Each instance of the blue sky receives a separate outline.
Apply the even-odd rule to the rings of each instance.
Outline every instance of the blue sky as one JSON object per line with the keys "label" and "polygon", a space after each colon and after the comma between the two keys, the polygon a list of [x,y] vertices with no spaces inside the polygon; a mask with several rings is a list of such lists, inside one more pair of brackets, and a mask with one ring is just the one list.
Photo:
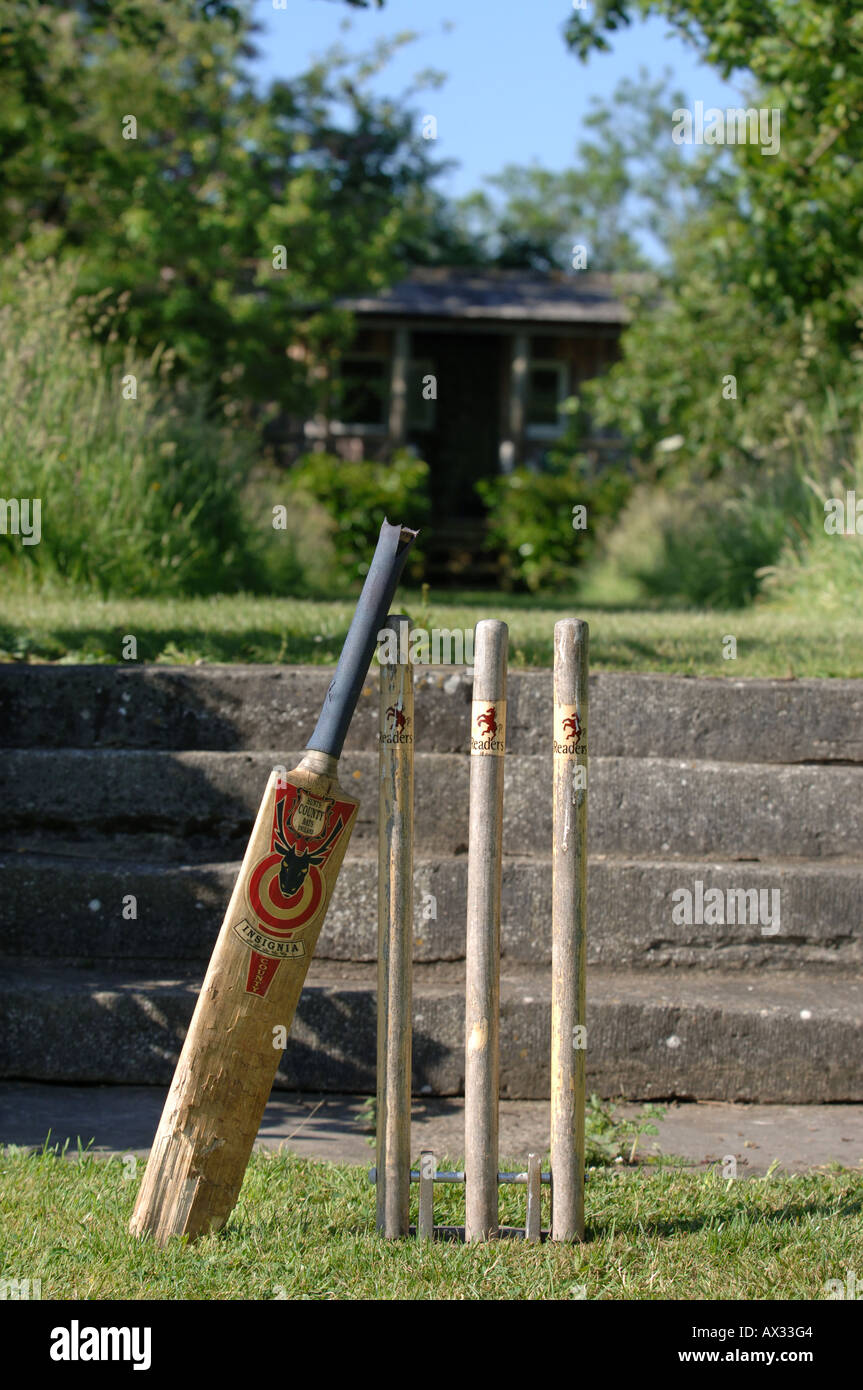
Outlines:
{"label": "blue sky", "polygon": [[562,28],[570,12],[570,0],[388,0],[384,10],[357,10],[336,0],[287,0],[286,10],[273,10],[272,0],[255,0],[254,15],[263,28],[256,40],[262,54],[254,67],[262,80],[295,76],[335,42],[355,51],[408,29],[420,33],[417,41],[405,47],[373,82],[379,93],[397,95],[421,69],[433,67],[449,75],[444,87],[417,96],[414,105],[438,119],[437,156],[458,160],[460,166],[438,183],[441,190],[456,197],[480,186],[484,175],[495,173],[507,162],[528,163],[535,159],[549,168],[562,169],[569,164],[593,95],[608,100],[621,77],[636,78],[642,65],[656,79],[667,66],[689,100],[722,107],[738,104],[741,92],[738,86],[724,82],[715,70],[698,63],[693,50],[672,35],[665,20],[653,19],[612,36],[612,52],[594,55],[582,65],[563,44]]}

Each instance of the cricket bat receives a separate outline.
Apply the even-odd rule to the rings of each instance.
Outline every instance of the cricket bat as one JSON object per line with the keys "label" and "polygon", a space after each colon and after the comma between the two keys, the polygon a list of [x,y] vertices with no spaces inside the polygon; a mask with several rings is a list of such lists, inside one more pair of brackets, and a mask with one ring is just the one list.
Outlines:
{"label": "cricket bat", "polygon": [[299,766],[287,775],[278,769],[271,774],[167,1097],[130,1224],[132,1235],[149,1235],[161,1246],[173,1235],[195,1237],[222,1228],[235,1204],[356,816],[359,802],[338,785],[338,758],[374,653],[378,632],[383,628],[415,531],[385,522],[321,715]]}

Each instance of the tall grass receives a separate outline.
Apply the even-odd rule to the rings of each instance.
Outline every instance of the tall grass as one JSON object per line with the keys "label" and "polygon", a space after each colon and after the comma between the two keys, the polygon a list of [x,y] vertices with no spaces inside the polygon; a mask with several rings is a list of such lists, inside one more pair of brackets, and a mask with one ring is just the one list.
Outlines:
{"label": "tall grass", "polygon": [[788,421],[785,435],[753,453],[750,468],[700,482],[687,478],[680,468],[660,485],[641,483],[634,491],[616,526],[605,536],[601,552],[585,576],[583,594],[596,602],[606,593],[621,602],[731,609],[745,605],[762,594],[809,603],[838,602],[859,590],[863,560],[863,536],[839,537],[824,533],[824,501],[856,489],[863,498],[863,421],[855,428],[840,420],[834,403],[828,400],[818,417],[804,411]]}
{"label": "tall grass", "polygon": [[123,351],[110,324],[117,310],[104,295],[90,300],[78,295],[75,263],[30,265],[15,255],[7,264],[0,293],[0,497],[40,499],[42,534],[39,544],[23,545],[17,536],[0,534],[0,569],[5,581],[54,581],[111,594],[211,593],[253,584],[255,575],[252,552],[246,540],[240,495],[249,464],[249,445],[210,418],[204,393],[190,384],[169,385],[170,353],[161,351],[143,360],[129,346]]}
{"label": "tall grass", "polygon": [[775,600],[797,608],[860,613],[863,608],[863,512],[859,515],[854,533],[838,534],[825,528],[831,499],[846,503],[849,493],[863,503],[863,424],[859,427],[851,436],[834,427],[820,452],[814,452],[812,462],[816,465],[803,476],[811,498],[811,513],[809,526],[791,526],[777,563],[766,568],[761,575],[765,593]]}

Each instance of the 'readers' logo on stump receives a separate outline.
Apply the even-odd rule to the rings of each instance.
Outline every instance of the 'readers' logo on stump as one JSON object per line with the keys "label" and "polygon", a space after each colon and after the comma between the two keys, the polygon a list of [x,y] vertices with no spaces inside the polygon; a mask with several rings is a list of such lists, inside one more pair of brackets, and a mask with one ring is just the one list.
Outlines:
{"label": "'readers' logo on stump", "polygon": [[413,743],[413,733],[410,727],[411,722],[400,703],[389,706],[385,711],[384,726],[379,735],[380,742],[385,745],[409,745]]}
{"label": "'readers' logo on stump", "polygon": [[561,705],[555,709],[555,718],[553,748],[555,755],[576,756],[587,752],[586,738],[577,705]]}
{"label": "'readers' logo on stump", "polygon": [[505,754],[506,732],[506,700],[499,700],[495,702],[472,700],[471,753],[483,755],[501,755]]}
{"label": "'readers' logo on stump", "polygon": [[319,917],[326,905],[328,887],[325,867],[344,829],[348,826],[356,806],[317,796],[302,788],[289,785],[277,787],[270,851],[258,861],[249,877],[246,895],[251,920],[244,919],[234,925],[234,932],[253,949],[246,992],[265,995],[281,960],[305,957],[307,948],[298,935]]}

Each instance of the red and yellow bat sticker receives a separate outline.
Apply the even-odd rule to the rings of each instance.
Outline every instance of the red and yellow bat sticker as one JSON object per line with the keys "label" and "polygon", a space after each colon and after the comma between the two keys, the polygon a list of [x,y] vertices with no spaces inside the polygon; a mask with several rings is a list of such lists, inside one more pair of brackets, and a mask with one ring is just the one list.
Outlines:
{"label": "red and yellow bat sticker", "polygon": [[563,704],[555,707],[554,722],[553,749],[555,756],[574,757],[586,754],[587,750],[586,734],[578,707],[574,704]]}
{"label": "red and yellow bat sticker", "polygon": [[503,756],[506,750],[506,700],[484,701],[473,699],[472,704],[471,735],[471,755],[480,755]]}
{"label": "red and yellow bat sticker", "polygon": [[288,784],[277,787],[270,851],[258,861],[248,879],[246,894],[249,916],[234,924],[233,930],[252,950],[246,992],[265,995],[281,961],[305,957],[305,943],[297,936],[318,920],[325,910],[331,886],[326,867],[341,837],[356,812],[356,804],[313,795],[304,788]]}

